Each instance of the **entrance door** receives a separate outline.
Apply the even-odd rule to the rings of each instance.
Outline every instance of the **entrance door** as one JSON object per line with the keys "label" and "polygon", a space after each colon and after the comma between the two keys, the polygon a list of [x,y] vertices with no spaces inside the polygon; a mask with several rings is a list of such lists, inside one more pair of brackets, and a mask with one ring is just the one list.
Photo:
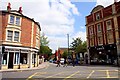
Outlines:
{"label": "entrance door", "polygon": [[13,52],[9,52],[9,57],[8,68],[13,68],[13,59],[14,53]]}

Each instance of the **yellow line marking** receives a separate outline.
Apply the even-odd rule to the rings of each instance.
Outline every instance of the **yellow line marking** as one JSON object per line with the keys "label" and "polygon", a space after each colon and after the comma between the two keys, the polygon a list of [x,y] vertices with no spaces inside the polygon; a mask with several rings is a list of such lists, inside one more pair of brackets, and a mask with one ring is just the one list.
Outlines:
{"label": "yellow line marking", "polygon": [[107,78],[110,78],[109,71],[107,69],[106,72]]}
{"label": "yellow line marking", "polygon": [[[105,77],[96,77],[99,78],[107,78]],[[108,77],[111,78],[119,78],[117,77]]]}
{"label": "yellow line marking", "polygon": [[17,72],[22,72],[22,70],[18,70]]}
{"label": "yellow line marking", "polygon": [[59,72],[61,73],[55,74],[47,77],[45,78],[50,78],[59,74],[62,74],[64,72]]}
{"label": "yellow line marking", "polygon": [[117,71],[119,70],[114,70]]}
{"label": "yellow line marking", "polygon": [[78,73],[80,72],[78,71],[74,73],[64,79],[65,80],[72,77],[73,76]]}
{"label": "yellow line marking", "polygon": [[[107,71],[105,70],[94,70],[97,71]],[[108,70],[111,71],[119,71],[117,70]]]}
{"label": "yellow line marking", "polygon": [[37,72],[27,78],[26,80],[29,80],[30,79],[37,74]]}
{"label": "yellow line marking", "polygon": [[87,78],[87,79],[91,77],[90,76],[96,71],[93,70],[89,75]]}

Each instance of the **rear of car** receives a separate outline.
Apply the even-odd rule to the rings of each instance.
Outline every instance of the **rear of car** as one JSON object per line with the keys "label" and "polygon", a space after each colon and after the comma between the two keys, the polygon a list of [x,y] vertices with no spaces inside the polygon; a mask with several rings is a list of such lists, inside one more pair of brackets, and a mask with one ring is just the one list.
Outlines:
{"label": "rear of car", "polygon": [[63,66],[64,62],[64,58],[61,58],[60,61],[60,62]]}

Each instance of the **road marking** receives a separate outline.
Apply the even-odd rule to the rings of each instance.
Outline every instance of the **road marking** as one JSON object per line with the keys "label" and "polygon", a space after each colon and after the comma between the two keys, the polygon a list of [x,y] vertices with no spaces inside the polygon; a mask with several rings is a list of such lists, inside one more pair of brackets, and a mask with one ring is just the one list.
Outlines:
{"label": "road marking", "polygon": [[48,72],[38,72],[36,75],[46,74]]}
{"label": "road marking", "polygon": [[90,76],[95,72],[93,69],[92,71],[87,78],[87,79],[91,77]]}
{"label": "road marking", "polygon": [[[99,78],[107,78],[105,77],[96,77]],[[117,77],[108,77],[111,78],[119,78]]]}
{"label": "road marking", "polygon": [[37,74],[37,72],[27,78],[26,80],[29,80],[30,79]]}
{"label": "road marking", "polygon": [[106,70],[107,79],[108,78],[110,78],[110,75],[108,70]]}
{"label": "road marking", "polygon": [[22,72],[22,70],[18,70],[17,72]]}
{"label": "road marking", "polygon": [[74,73],[64,79],[65,80],[72,77],[73,76],[78,73],[80,72],[78,71]]}
{"label": "road marking", "polygon": [[62,74],[64,72],[59,72],[61,73],[55,74],[47,77],[45,78],[50,78],[59,74]]}

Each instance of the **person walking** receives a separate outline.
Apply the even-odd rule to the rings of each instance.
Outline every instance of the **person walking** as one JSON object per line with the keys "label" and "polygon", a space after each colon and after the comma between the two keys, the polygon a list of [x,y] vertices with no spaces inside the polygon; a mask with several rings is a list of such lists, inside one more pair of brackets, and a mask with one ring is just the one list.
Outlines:
{"label": "person walking", "polygon": [[75,60],[73,58],[72,62],[74,68],[75,66]]}
{"label": "person walking", "polygon": [[67,67],[67,60],[68,59],[64,58],[64,63],[63,67]]}
{"label": "person walking", "polygon": [[58,59],[57,62],[57,66],[55,67],[60,67],[60,59]]}

